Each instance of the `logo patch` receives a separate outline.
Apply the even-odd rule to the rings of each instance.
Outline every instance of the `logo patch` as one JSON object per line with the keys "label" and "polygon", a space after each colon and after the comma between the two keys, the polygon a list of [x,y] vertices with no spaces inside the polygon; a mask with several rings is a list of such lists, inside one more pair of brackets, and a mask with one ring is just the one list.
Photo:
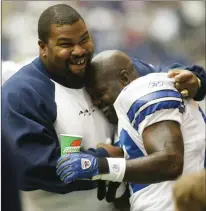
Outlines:
{"label": "logo patch", "polygon": [[80,151],[80,146],[78,147],[65,147],[65,150],[64,148],[63,153],[69,154],[70,153],[75,153]]}
{"label": "logo patch", "polygon": [[74,140],[70,143],[68,143],[68,146],[64,148],[63,153],[66,154],[79,152],[81,147],[81,140],[77,139],[75,140]]}
{"label": "logo patch", "polygon": [[72,141],[72,144],[71,142],[70,146],[75,147],[77,147],[81,145],[81,140],[77,140],[79,139]]}
{"label": "logo patch", "polygon": [[120,170],[120,168],[118,164],[114,164],[113,163],[112,168],[115,172],[119,172]]}
{"label": "logo patch", "polygon": [[148,87],[151,88],[163,86],[164,82],[165,81],[152,81],[150,82]]}
{"label": "logo patch", "polygon": [[91,161],[87,159],[83,158],[81,160],[81,165],[82,169],[86,169],[90,168],[91,164]]}

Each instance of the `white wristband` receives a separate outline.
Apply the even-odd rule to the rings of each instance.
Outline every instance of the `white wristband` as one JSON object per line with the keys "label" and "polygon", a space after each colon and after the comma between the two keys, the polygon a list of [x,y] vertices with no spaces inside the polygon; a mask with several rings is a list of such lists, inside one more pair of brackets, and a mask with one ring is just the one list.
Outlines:
{"label": "white wristband", "polygon": [[126,160],[123,158],[105,158],[108,160],[109,168],[109,172],[110,172],[109,174],[105,174],[101,175],[101,180],[107,180],[115,182],[122,182],[125,174],[126,168]]}

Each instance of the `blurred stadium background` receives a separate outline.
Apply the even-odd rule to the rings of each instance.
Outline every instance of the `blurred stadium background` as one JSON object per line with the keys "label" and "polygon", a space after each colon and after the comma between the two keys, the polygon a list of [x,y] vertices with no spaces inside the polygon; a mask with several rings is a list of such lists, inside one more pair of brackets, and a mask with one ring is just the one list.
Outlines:
{"label": "blurred stadium background", "polygon": [[117,49],[122,50],[129,55],[138,58],[154,65],[163,64],[167,65],[173,62],[179,62],[186,65],[194,63],[201,65],[206,69],[205,58],[205,18],[205,1],[123,1],[37,1],[2,1],[2,59],[20,62],[28,58],[29,59],[38,55],[37,34],[37,22],[40,15],[46,8],[54,4],[65,3],[70,5],[80,12],[87,24],[95,41],[95,45],[96,53],[108,49]]}

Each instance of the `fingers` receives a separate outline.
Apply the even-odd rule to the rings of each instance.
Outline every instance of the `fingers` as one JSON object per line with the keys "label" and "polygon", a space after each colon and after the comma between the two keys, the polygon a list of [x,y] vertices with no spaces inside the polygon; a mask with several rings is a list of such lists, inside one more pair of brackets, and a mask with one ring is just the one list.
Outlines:
{"label": "fingers", "polygon": [[186,83],[180,83],[176,82],[175,84],[175,88],[179,91],[184,98],[189,97],[191,96],[189,95],[193,95],[193,92],[194,88],[192,85],[192,90],[190,84]]}
{"label": "fingers", "polygon": [[106,181],[102,180],[99,180],[98,183],[97,196],[98,200],[103,200],[105,198],[106,194]]}
{"label": "fingers", "polygon": [[179,74],[175,76],[175,81],[180,83],[181,82],[185,82],[189,80],[191,80],[192,77],[196,77],[192,72],[188,71],[185,70],[185,71],[180,72]]}
{"label": "fingers", "polygon": [[106,201],[109,203],[114,201],[115,200],[116,192],[121,183],[115,182],[109,182],[108,186],[107,188],[106,181],[100,180],[99,179],[98,184],[97,197],[99,200],[103,200],[106,196]]}
{"label": "fingers", "polygon": [[175,69],[176,70],[172,70],[168,73],[168,77],[174,77],[175,81],[175,88],[181,93],[183,97],[191,97],[193,98],[196,94],[198,90],[198,81],[196,75],[192,73],[193,72],[187,70]]}
{"label": "fingers", "polygon": [[68,155],[65,155],[61,157],[58,159],[56,168],[57,168],[63,163],[70,159],[70,154],[66,154]]}
{"label": "fingers", "polygon": [[181,91],[181,95],[185,98],[189,96],[189,93],[187,89],[185,89]]}
{"label": "fingers", "polygon": [[196,84],[194,84],[196,83],[192,81],[189,81],[181,83],[177,82],[175,84],[175,88],[179,91],[181,92],[182,91],[186,89],[186,91],[187,89],[189,93],[193,93],[198,88]]}
{"label": "fingers", "polygon": [[57,172],[56,170],[57,175],[58,175],[62,174],[63,170],[64,172],[66,168],[67,169],[71,168],[70,165],[71,167],[71,162],[72,161],[68,160],[62,163],[62,164],[57,167]]}
{"label": "fingers", "polygon": [[180,74],[181,70],[179,69],[171,69],[170,71],[169,69],[168,76],[169,78],[173,78],[177,75]]}
{"label": "fingers", "polygon": [[60,180],[66,182],[69,180],[71,180],[71,177],[73,172],[71,172],[71,169],[66,169],[60,176]]}
{"label": "fingers", "polygon": [[191,71],[180,69],[172,69],[174,70],[170,70],[168,73],[168,77],[171,78],[175,78],[175,81],[178,82],[184,82],[189,80],[193,78],[196,78],[195,73],[194,75]]}
{"label": "fingers", "polygon": [[116,192],[121,183],[115,182],[109,182],[108,186],[108,190],[106,196],[106,201],[110,203],[111,201],[112,203],[115,199]]}

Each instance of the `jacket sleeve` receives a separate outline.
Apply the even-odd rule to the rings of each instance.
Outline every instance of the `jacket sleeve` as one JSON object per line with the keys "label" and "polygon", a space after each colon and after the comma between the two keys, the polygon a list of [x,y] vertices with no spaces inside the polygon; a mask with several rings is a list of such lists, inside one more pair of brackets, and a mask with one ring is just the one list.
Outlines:
{"label": "jacket sleeve", "polygon": [[69,184],[64,184],[56,174],[56,165],[57,161],[60,156],[60,149],[56,133],[53,127],[53,123],[55,120],[55,115],[48,112],[43,102],[40,98],[37,93],[23,90],[23,89],[15,93],[15,88],[8,90],[8,87],[2,87],[2,135],[6,141],[12,146],[13,153],[17,160],[18,178],[19,178],[18,182],[21,190],[27,191],[40,189],[51,192],[60,193],[67,193],[79,189],[91,189],[91,181],[79,181]]}
{"label": "jacket sleeve", "polygon": [[199,88],[197,93],[195,97],[194,96],[194,100],[199,101],[203,100],[206,94],[206,72],[203,67],[197,65],[187,66],[182,65],[177,63],[172,64],[166,67],[164,66],[154,66],[150,64],[148,64],[135,58],[131,58],[132,63],[140,77],[148,74],[150,73],[159,72],[167,72],[171,69],[179,68],[191,71],[192,72],[200,79],[201,83],[201,87]]}
{"label": "jacket sleeve", "polygon": [[3,137],[1,137],[1,145],[2,149],[1,156],[1,166],[2,170],[1,179],[2,183],[1,189],[2,193],[2,197],[1,201],[2,207],[1,207],[3,211],[10,210],[21,211],[20,197],[19,195],[16,175],[17,171],[15,163],[15,159],[12,155],[10,147]]}
{"label": "jacket sleeve", "polygon": [[198,91],[195,97],[194,96],[194,100],[199,101],[203,100],[206,95],[206,72],[203,67],[196,65],[189,67],[186,68],[195,74],[200,80],[201,82],[201,86]]}

